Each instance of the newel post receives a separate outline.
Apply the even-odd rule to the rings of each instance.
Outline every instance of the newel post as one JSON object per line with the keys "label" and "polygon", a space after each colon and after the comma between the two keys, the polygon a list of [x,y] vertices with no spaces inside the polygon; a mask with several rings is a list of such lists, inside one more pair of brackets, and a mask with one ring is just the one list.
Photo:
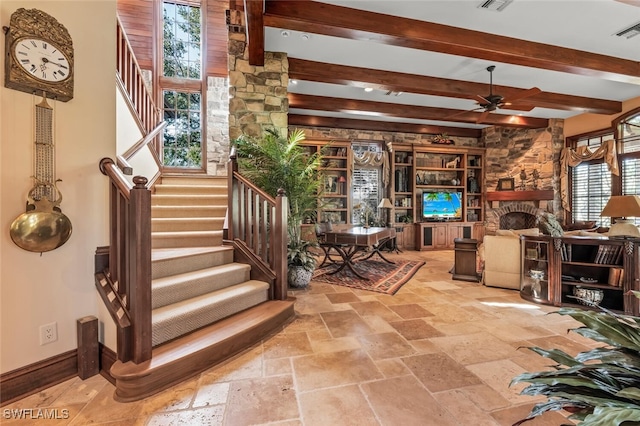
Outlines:
{"label": "newel post", "polygon": [[135,176],[133,180],[134,186],[130,192],[129,228],[127,246],[127,254],[129,262],[129,307],[132,326],[131,341],[133,350],[132,359],[135,364],[151,359],[152,340],[151,319],[151,203],[151,191],[146,187],[147,179],[141,176]]}
{"label": "newel post", "polygon": [[288,214],[288,200],[283,189],[279,189],[276,199],[275,208],[275,217],[273,241],[274,245],[274,268],[276,276],[276,281],[274,295],[275,300],[285,300],[287,297],[288,283],[287,273],[288,269],[287,260],[288,232],[287,234]]}

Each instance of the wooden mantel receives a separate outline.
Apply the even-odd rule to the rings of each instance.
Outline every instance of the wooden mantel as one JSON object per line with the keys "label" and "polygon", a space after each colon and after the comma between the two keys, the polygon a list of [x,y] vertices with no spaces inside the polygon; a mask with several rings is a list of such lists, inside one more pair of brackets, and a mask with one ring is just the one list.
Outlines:
{"label": "wooden mantel", "polygon": [[486,197],[488,201],[529,201],[550,200],[554,199],[554,190],[530,190],[528,191],[499,191],[487,192]]}

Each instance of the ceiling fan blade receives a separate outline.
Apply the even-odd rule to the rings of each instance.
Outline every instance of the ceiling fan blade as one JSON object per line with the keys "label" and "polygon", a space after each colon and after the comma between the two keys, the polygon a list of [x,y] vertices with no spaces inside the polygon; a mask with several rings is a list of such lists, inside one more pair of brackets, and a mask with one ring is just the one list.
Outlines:
{"label": "ceiling fan blade", "polygon": [[533,87],[533,88],[526,90],[518,95],[514,97],[507,100],[503,100],[503,104],[510,104],[515,102],[529,97],[534,96],[542,92],[542,90],[536,87]]}
{"label": "ceiling fan blade", "polygon": [[491,102],[487,99],[479,95],[474,95],[472,98],[482,105],[485,104],[490,104]]}
{"label": "ceiling fan blade", "polygon": [[487,110],[486,110],[482,112],[476,121],[476,123],[480,124],[480,123],[484,122],[484,121],[491,111]]}
{"label": "ceiling fan blade", "polygon": [[533,105],[514,104],[508,103],[504,103],[499,107],[502,109],[512,110],[519,111],[530,111],[534,109]]}
{"label": "ceiling fan blade", "polygon": [[476,108],[471,110],[463,110],[457,111],[457,112],[442,119],[444,121],[446,121],[464,114],[484,109],[481,106],[480,108]]}

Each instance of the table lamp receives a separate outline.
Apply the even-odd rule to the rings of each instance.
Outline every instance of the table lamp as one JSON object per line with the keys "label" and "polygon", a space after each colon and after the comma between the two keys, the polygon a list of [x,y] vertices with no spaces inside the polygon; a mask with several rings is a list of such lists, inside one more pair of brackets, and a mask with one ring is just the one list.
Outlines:
{"label": "table lamp", "polygon": [[[379,209],[390,209],[394,207],[388,198],[383,198],[380,202],[378,206]],[[388,213],[387,211],[387,215],[385,223],[387,224],[387,227],[391,227],[391,223],[390,218]]]}
{"label": "table lamp", "polygon": [[344,186],[345,181],[346,183],[346,178],[342,175],[340,175],[338,179],[338,182],[340,190],[340,195],[345,195]]}
{"label": "table lamp", "polygon": [[[622,196],[611,196],[600,216],[615,218],[619,218],[640,217],[640,196],[636,195],[626,195]],[[608,234],[610,236],[623,236],[640,237],[640,229],[634,224],[632,220],[624,219],[617,219],[610,227]]]}

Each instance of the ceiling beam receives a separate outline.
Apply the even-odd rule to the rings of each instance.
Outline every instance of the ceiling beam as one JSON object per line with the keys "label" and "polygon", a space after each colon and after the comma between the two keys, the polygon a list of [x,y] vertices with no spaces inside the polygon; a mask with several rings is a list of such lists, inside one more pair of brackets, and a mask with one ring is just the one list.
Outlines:
{"label": "ceiling beam", "polygon": [[[289,57],[289,78],[293,79],[361,87],[371,87],[379,90],[410,93],[467,99],[474,99],[474,95],[488,96],[488,84],[379,70],[326,63],[299,59]],[[509,109],[528,111],[535,107],[610,115],[620,113],[622,109],[622,102],[545,92],[528,97],[509,107]],[[516,98],[528,89],[494,85],[494,93],[498,93],[506,99]]]}
{"label": "ceiling beam", "polygon": [[288,126],[300,126],[321,127],[362,130],[424,134],[446,134],[452,136],[480,138],[482,133],[482,129],[475,129],[407,123],[389,122],[340,118],[330,117],[325,117],[313,115],[288,114]]}
{"label": "ceiling beam", "polygon": [[589,76],[628,83],[636,84],[640,83],[640,62],[556,46],[444,25],[310,1],[292,1],[267,1],[263,25],[273,27],[320,34],[357,40],[366,40],[385,44],[531,67]]}
{"label": "ceiling beam", "polygon": [[264,25],[263,21],[264,7],[264,0],[244,0],[245,19],[247,36],[249,63],[255,66],[264,66]]}
{"label": "ceiling beam", "polygon": [[[451,109],[378,102],[308,95],[288,93],[289,109],[298,109],[340,112],[349,112],[396,117],[427,120],[461,122],[466,123],[478,124],[481,113]],[[543,128],[548,126],[548,119],[529,117],[505,115],[490,112],[480,124],[485,124],[509,127],[528,128]]]}

